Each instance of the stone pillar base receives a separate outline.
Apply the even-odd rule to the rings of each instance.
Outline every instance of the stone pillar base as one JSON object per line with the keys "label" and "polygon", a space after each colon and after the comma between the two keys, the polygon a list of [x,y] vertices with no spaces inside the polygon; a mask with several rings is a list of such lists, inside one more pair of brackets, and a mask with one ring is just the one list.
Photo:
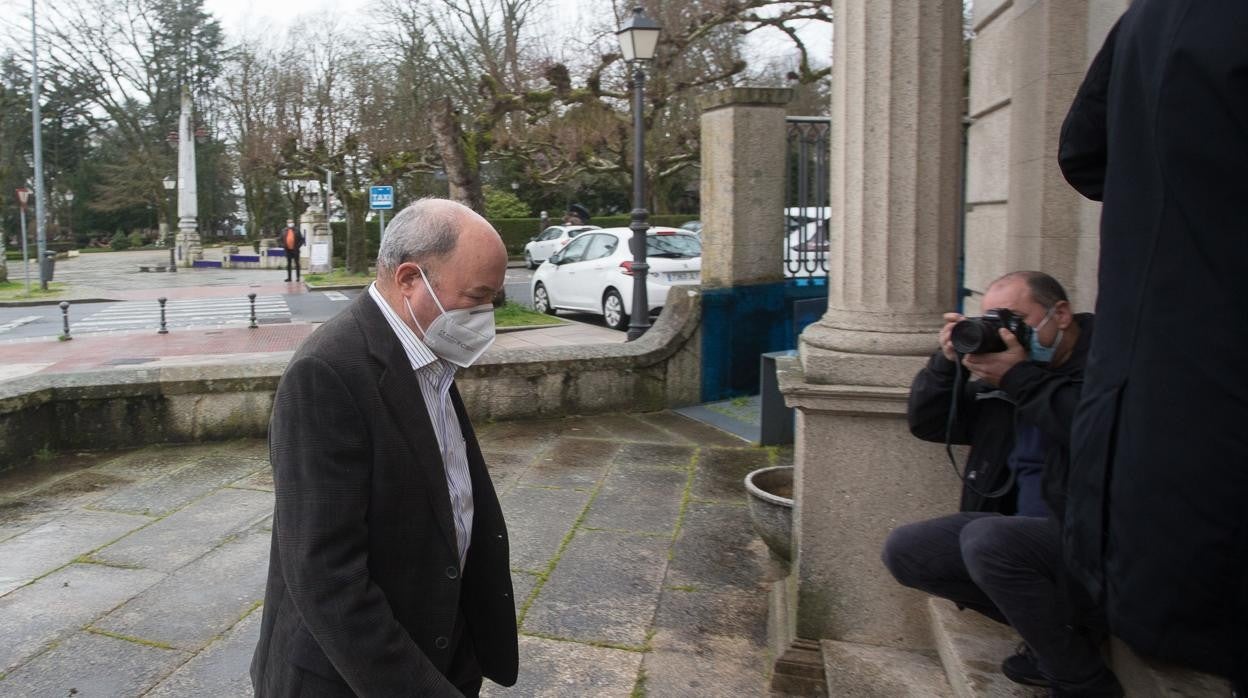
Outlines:
{"label": "stone pillar base", "polygon": [[177,266],[189,268],[193,266],[194,262],[202,259],[203,254],[200,235],[194,218],[182,218],[179,222],[179,227],[177,237]]}
{"label": "stone pillar base", "polygon": [[[830,639],[909,650],[933,648],[923,595],[899,585],[884,567],[879,556],[888,533],[898,525],[956,512],[960,484],[939,444],[922,442],[910,434],[906,417],[908,386],[828,385],[809,383],[797,359],[782,359],[777,361],[780,386],[788,405],[797,408],[795,494],[795,592],[792,598],[796,637]],[[892,363],[913,361],[915,357],[861,356],[864,371],[882,374]],[[881,363],[872,370],[872,359]]]}

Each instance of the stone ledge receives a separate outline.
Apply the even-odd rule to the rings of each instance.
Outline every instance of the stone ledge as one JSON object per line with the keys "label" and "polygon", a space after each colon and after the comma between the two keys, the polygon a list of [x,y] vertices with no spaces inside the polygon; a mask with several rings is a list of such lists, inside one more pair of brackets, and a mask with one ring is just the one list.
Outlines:
{"label": "stone ledge", "polygon": [[703,112],[730,106],[771,106],[782,107],[788,104],[793,98],[793,90],[788,88],[733,87],[720,90],[699,96],[698,105]]}
{"label": "stone ledge", "polygon": [[953,694],[940,663],[935,657],[920,653],[853,643],[823,640],[821,644],[829,696],[850,697],[893,696],[899,698],[952,698]]}
{"label": "stone ledge", "polygon": [[801,409],[812,409],[822,412],[860,414],[864,413],[883,414],[906,414],[909,395],[909,388],[853,385],[828,385],[808,383],[799,358],[794,356],[776,358],[776,370],[780,393],[784,395],[786,406]]}
{"label": "stone ledge", "polygon": [[1125,643],[1116,638],[1112,638],[1110,644],[1112,666],[1127,695],[1133,698],[1160,698],[1222,696],[1231,696],[1231,687],[1226,679],[1163,663],[1145,660],[1136,655]]}
{"label": "stone ledge", "polygon": [[1006,697],[1029,698],[1045,695],[1045,691],[1016,684],[1002,674],[999,668],[1002,661],[1015,652],[1020,640],[1011,629],[971,611],[959,611],[950,601],[930,597],[928,604],[933,636],[953,694],[960,698]]}
{"label": "stone ledge", "polygon": [[[42,450],[123,448],[163,442],[180,442],[265,436],[274,393],[293,351],[212,364],[114,368],[75,373],[37,374],[0,383],[0,472],[16,466]],[[500,351],[460,374],[457,382],[472,418],[501,420],[624,411],[648,411],[697,403],[700,397],[700,291],[694,287],[675,287],[669,293],[665,310],[645,337],[630,343]]]}

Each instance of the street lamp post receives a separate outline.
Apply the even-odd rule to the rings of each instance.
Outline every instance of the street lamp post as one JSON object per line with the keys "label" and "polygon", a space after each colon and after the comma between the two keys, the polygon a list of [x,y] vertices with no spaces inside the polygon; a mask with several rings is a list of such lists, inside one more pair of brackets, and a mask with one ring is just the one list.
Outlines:
{"label": "street lamp post", "polygon": [[28,297],[30,294],[30,281],[26,213],[28,199],[32,191],[25,187],[19,187],[16,192],[19,203],[20,214],[21,244],[23,260],[23,265],[25,281],[25,292]]}
{"label": "street lamp post", "polygon": [[[169,248],[170,258],[168,271],[173,272],[177,271],[175,252],[176,243],[175,238],[175,227],[167,223],[166,242]],[[175,178],[171,176],[167,176],[162,180],[162,184],[166,192],[171,192],[177,187],[177,182]],[[168,204],[164,203],[166,210],[166,217],[168,220]]]}
{"label": "street lamp post", "polygon": [[644,205],[644,125],[643,120],[644,100],[645,64],[654,58],[661,26],[645,15],[642,6],[636,6],[631,17],[625,22],[617,33],[624,58],[633,72],[634,149],[633,198],[634,207],[631,214],[633,264],[631,270],[633,282],[633,297],[628,339],[632,341],[642,336],[650,328],[647,287],[649,272],[646,241],[648,213]]}

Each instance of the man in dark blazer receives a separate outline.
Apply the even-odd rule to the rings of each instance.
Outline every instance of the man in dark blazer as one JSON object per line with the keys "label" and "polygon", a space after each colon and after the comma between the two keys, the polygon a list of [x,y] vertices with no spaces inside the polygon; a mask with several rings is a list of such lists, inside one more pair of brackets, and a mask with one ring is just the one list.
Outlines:
{"label": "man in dark blazer", "polygon": [[1248,677],[1248,218],[1248,3],[1241,0],[1135,0],[1111,33],[1088,73],[1063,126],[1059,160],[1068,181],[1089,198],[1103,201],[1096,330],[1073,434],[1067,525],[1069,563],[1091,592],[1106,599],[1111,630],[1140,653],[1245,681]]}
{"label": "man in dark blazer", "polygon": [[454,369],[473,363],[493,338],[492,296],[504,283],[506,252],[500,237],[484,219],[461,205],[442,200],[421,200],[396,215],[379,250],[377,282],[304,342],[287,368],[276,394],[269,435],[276,496],[270,569],[260,637],[250,670],[258,696],[476,696],[484,676],[502,685],[513,685],[517,674],[517,636],[505,523],[475,437],[453,381]]}

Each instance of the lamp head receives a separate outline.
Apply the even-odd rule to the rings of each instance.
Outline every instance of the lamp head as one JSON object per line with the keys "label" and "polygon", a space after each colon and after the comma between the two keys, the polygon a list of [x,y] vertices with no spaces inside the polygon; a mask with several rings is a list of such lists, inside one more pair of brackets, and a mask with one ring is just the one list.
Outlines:
{"label": "lamp head", "polygon": [[661,30],[660,25],[645,14],[642,6],[636,6],[633,10],[632,16],[625,20],[617,34],[620,41],[623,58],[630,63],[637,60],[648,61],[653,59],[656,51],[658,38]]}

